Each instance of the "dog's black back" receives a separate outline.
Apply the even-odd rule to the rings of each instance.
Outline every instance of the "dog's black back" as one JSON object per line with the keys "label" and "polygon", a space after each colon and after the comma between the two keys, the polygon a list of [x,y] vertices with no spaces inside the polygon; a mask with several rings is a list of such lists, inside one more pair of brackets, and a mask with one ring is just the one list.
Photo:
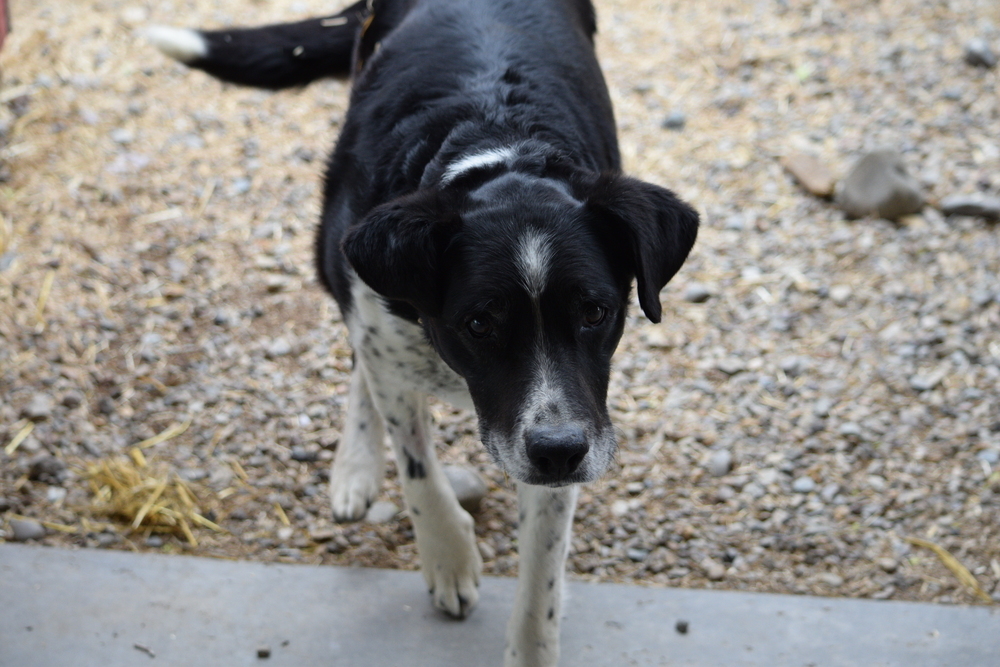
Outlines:
{"label": "dog's black back", "polygon": [[[548,145],[573,166],[592,172],[618,171],[620,163],[611,104],[593,49],[594,11],[589,0],[453,0],[447,1],[391,0],[375,3],[373,19],[358,41],[356,60],[359,68],[345,125],[327,171],[326,198],[317,256],[321,277],[346,312],[351,304],[346,264],[339,246],[347,226],[363,217],[374,206],[413,191],[438,179],[451,159],[480,145],[512,144],[531,139]],[[538,26],[547,26],[540,36]]]}

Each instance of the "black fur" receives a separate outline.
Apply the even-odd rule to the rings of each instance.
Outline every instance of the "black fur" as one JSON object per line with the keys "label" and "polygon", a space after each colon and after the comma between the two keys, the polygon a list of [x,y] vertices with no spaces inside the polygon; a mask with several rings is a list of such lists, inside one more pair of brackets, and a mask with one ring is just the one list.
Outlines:
{"label": "black fur", "polygon": [[335,15],[293,23],[253,28],[200,31],[207,44],[208,50],[206,57],[187,63],[192,67],[201,69],[220,79],[237,84],[272,89],[280,89],[304,85],[323,77],[345,77],[351,75],[351,66],[357,35],[367,16],[366,0],[362,0]]}

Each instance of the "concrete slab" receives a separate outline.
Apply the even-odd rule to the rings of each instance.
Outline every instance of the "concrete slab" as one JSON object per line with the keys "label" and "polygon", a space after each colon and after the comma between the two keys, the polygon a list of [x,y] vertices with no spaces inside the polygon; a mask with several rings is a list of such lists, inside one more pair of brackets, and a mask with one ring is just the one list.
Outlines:
{"label": "concrete slab", "polygon": [[[267,564],[96,550],[71,551],[0,543],[0,666],[66,665],[137,666],[264,666],[428,667],[432,666],[497,667],[501,662],[504,628],[513,598],[515,580],[488,577],[483,581],[481,604],[471,618],[458,623],[433,612],[419,573],[367,569]],[[807,666],[992,667],[1000,665],[1000,612],[992,608],[940,606],[923,604],[572,583],[564,628],[562,666]],[[684,636],[674,630],[677,619],[688,620],[690,631]],[[270,658],[256,657],[260,645],[270,646]]]}

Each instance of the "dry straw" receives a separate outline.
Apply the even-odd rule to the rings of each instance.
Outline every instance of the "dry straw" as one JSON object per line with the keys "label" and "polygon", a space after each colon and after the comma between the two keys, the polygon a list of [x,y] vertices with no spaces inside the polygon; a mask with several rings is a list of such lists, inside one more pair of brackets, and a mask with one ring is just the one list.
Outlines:
{"label": "dry straw", "polygon": [[89,467],[85,476],[95,497],[94,512],[129,524],[132,531],[143,530],[174,534],[185,539],[191,546],[198,546],[192,526],[201,526],[219,532],[226,531],[205,517],[201,508],[205,501],[196,494],[189,485],[164,464],[148,462],[138,446],[129,451],[130,456],[105,459]]}

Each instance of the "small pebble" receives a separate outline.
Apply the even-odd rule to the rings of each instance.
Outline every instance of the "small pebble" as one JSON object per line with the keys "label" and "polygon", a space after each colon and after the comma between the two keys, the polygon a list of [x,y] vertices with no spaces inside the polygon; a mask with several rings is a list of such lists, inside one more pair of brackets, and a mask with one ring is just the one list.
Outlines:
{"label": "small pebble", "polygon": [[801,185],[812,194],[819,197],[828,197],[834,192],[835,179],[826,165],[814,156],[802,153],[794,153],[786,156],[781,162],[784,167],[795,179]]}
{"label": "small pebble", "polygon": [[80,406],[83,401],[83,397],[79,392],[73,391],[68,391],[63,397],[61,402],[63,406],[69,409],[74,409]]}
{"label": "small pebble", "polygon": [[684,620],[678,620],[675,625],[675,629],[677,633],[682,634],[687,634],[689,629],[689,625],[688,621]]}
{"label": "small pebble", "polygon": [[830,288],[829,295],[832,301],[838,305],[843,306],[848,302],[853,292],[852,288],[848,285],[839,284]]}
{"label": "small pebble", "polygon": [[742,372],[746,370],[746,364],[741,359],[734,357],[729,357],[719,361],[716,365],[716,368],[726,374],[731,376]]}
{"label": "small pebble", "polygon": [[399,512],[399,508],[394,503],[386,501],[375,501],[369,508],[365,518],[365,522],[378,524],[385,523],[392,521]]}
{"label": "small pebble", "polygon": [[612,503],[611,510],[612,515],[619,518],[624,516],[629,513],[630,509],[628,501],[622,500],[617,500]]}
{"label": "small pebble", "polygon": [[692,282],[687,285],[683,295],[684,300],[693,303],[702,303],[710,299],[712,295],[711,290],[704,284],[696,282]]}
{"label": "small pebble", "polygon": [[24,541],[41,539],[46,533],[45,529],[41,524],[36,521],[28,519],[13,519],[9,522],[12,533],[12,537],[14,541]]}
{"label": "small pebble", "polygon": [[288,355],[292,349],[291,345],[288,340],[283,337],[280,337],[271,342],[266,351],[265,355],[268,359],[272,359]]}
{"label": "small pebble", "polygon": [[41,455],[31,461],[28,473],[28,478],[33,481],[39,481],[48,484],[58,484],[62,482],[66,475],[66,465],[60,460],[55,457],[48,455]]}
{"label": "small pebble", "polygon": [[626,554],[629,559],[635,562],[640,562],[644,561],[647,557],[649,553],[647,550],[639,548],[631,548],[627,550]]}
{"label": "small pebble", "polygon": [[485,482],[476,471],[463,466],[447,465],[443,470],[460,504],[467,512],[474,513],[478,511],[482,501],[487,494],[488,488]]}
{"label": "small pebble", "polygon": [[721,477],[729,473],[732,466],[733,458],[732,454],[727,448],[714,451],[709,459],[707,467],[710,474],[715,477]]}
{"label": "small pebble", "polygon": [[899,564],[897,560],[892,558],[884,557],[886,558],[880,558],[876,561],[878,566],[884,571],[890,574],[896,572]]}
{"label": "small pebble", "polygon": [[827,572],[825,572],[817,575],[816,579],[820,582],[830,587],[835,588],[842,586],[844,582],[843,578],[836,574]]}
{"label": "small pebble", "polygon": [[710,581],[720,581],[724,579],[726,574],[726,568],[721,564],[709,559],[703,565],[706,576]]}
{"label": "small pebble", "polygon": [[997,65],[998,59],[996,55],[992,50],[986,40],[979,38],[970,40],[965,46],[964,55],[964,60],[968,65],[976,67],[982,67],[990,69]]}
{"label": "small pebble", "polygon": [[53,400],[46,394],[39,393],[32,396],[28,403],[22,410],[22,416],[26,417],[32,421],[37,422],[43,421],[49,419],[52,415],[53,407]]}
{"label": "small pebble", "polygon": [[793,482],[792,487],[793,491],[797,493],[809,493],[815,490],[816,484],[812,478],[807,476],[803,476],[798,478]]}
{"label": "small pebble", "polygon": [[686,116],[683,112],[676,110],[669,113],[664,119],[661,124],[664,129],[668,129],[678,131],[682,130],[686,124]]}
{"label": "small pebble", "polygon": [[1000,197],[992,197],[974,194],[975,195],[953,195],[945,197],[940,201],[939,208],[944,215],[954,215],[980,217],[987,219],[1000,219]]}
{"label": "small pebble", "polygon": [[626,491],[631,495],[638,495],[642,493],[645,489],[645,484],[642,482],[631,482],[626,485]]}

